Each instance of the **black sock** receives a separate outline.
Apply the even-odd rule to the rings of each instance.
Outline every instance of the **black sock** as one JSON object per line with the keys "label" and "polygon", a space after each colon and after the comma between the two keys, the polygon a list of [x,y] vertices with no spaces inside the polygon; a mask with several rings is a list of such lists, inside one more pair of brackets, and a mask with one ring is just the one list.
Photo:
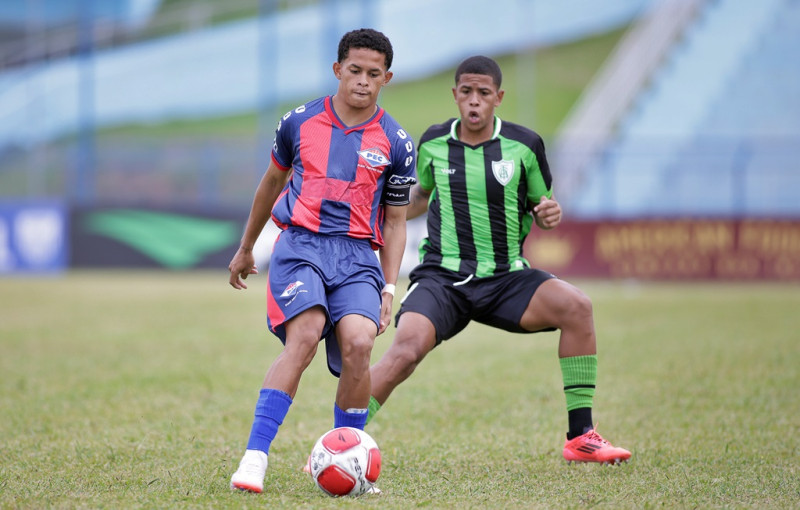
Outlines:
{"label": "black sock", "polygon": [[593,429],[592,414],[592,410],[589,406],[585,408],[580,408],[568,411],[569,432],[567,434],[567,439],[570,440],[585,433],[589,430]]}

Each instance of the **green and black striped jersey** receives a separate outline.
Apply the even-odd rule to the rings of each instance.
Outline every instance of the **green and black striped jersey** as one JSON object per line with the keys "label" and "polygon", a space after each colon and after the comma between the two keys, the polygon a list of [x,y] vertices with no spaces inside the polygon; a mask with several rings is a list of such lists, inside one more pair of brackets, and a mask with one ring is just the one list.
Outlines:
{"label": "green and black striped jersey", "polygon": [[476,146],[466,144],[457,139],[458,118],[432,126],[421,137],[418,149],[418,179],[422,188],[432,192],[429,202],[427,225],[429,235],[420,244],[420,258],[423,263],[435,264],[456,272],[482,277],[504,272],[520,270],[529,265],[522,255],[523,242],[533,223],[532,209],[543,197],[552,198],[552,181],[542,138],[531,129],[495,117],[495,129],[491,139]]}

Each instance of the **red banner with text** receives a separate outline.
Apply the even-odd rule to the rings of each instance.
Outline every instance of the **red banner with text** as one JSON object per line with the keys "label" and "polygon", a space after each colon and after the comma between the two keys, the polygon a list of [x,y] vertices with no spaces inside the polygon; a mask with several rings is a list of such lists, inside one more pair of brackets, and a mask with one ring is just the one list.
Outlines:
{"label": "red banner with text", "polygon": [[635,278],[661,280],[715,279],[726,280],[800,280],[800,220],[705,220],[687,219],[683,220],[649,220],[582,222],[565,222],[552,231],[534,230],[525,242],[525,255],[533,265],[563,277]]}

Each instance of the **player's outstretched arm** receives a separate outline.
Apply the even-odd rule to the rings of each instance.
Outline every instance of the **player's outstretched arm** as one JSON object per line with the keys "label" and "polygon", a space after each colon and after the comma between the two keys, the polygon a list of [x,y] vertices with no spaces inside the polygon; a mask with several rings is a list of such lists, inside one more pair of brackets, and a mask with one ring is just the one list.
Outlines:
{"label": "player's outstretched arm", "polygon": [[229,283],[234,289],[246,289],[247,285],[243,281],[251,274],[258,274],[253,253],[253,249],[258,237],[269,219],[272,208],[277,198],[287,181],[291,172],[279,168],[275,163],[271,162],[266,172],[262,178],[257,188],[240,246],[229,265],[230,276]]}

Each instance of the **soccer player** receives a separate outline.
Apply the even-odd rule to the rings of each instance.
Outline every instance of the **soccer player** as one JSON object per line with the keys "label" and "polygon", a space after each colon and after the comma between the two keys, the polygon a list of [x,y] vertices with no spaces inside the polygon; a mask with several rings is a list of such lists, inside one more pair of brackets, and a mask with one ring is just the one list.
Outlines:
{"label": "soccer player", "polygon": [[562,455],[569,461],[616,463],[627,460],[631,452],[611,445],[593,429],[592,409],[597,367],[596,342],[591,301],[580,289],[542,270],[532,268],[522,254],[523,242],[533,223],[544,230],[555,228],[563,218],[560,205],[553,197],[550,172],[542,138],[530,129],[502,120],[494,114],[504,95],[501,70],[495,61],[482,55],[465,59],[456,69],[453,95],[461,116],[430,127],[421,137],[418,147],[418,183],[412,190],[409,219],[428,211],[427,223],[428,235],[420,245],[421,263],[410,273],[410,283],[396,318],[397,330],[391,347],[371,369],[370,419],[400,383],[407,379],[426,355],[443,341],[452,338],[472,320],[508,331],[520,333],[560,330],[559,355],[567,406],[568,432]]}
{"label": "soccer player", "polygon": [[256,191],[240,247],[229,264],[231,287],[246,289],[245,278],[257,272],[252,249],[269,216],[282,229],[271,254],[267,291],[267,316],[269,328],[285,345],[266,373],[259,396],[247,448],[230,484],[231,488],[262,493],[269,448],[295,396],[302,373],[309,365],[324,337],[329,370],[339,379],[333,407],[334,427],[346,426],[364,429],[370,388],[369,360],[376,335],[382,333],[390,322],[394,290],[406,241],[406,213],[411,187],[415,182],[414,143],[397,122],[377,104],[380,89],[391,80],[392,47],[385,35],[369,28],[347,32],[340,41],[333,73],[339,81],[336,93],[309,102],[285,114],[278,123],[269,166]]}

